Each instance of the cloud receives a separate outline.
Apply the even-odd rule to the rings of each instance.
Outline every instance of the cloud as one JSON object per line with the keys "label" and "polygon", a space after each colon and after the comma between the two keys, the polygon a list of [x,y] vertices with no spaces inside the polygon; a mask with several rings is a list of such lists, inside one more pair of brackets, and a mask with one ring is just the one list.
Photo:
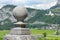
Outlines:
{"label": "cloud", "polygon": [[0,0],[0,7],[4,5],[11,4],[15,5],[28,7],[32,8],[43,9],[47,9],[51,7],[51,6],[56,4],[56,0],[42,0],[44,1],[40,0]]}
{"label": "cloud", "polygon": [[52,2],[47,4],[39,4],[30,6],[26,5],[25,7],[37,9],[48,9],[53,6],[56,5],[57,1],[56,2]]}

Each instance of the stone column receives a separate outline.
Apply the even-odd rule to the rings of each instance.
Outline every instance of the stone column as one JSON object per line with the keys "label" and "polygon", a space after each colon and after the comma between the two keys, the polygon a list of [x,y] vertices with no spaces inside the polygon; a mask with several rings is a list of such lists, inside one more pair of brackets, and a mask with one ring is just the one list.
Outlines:
{"label": "stone column", "polygon": [[37,36],[33,35],[30,35],[30,29],[28,28],[26,28],[26,24],[28,23],[24,23],[24,19],[27,17],[28,13],[27,9],[24,7],[17,7],[13,9],[13,15],[17,20],[17,22],[13,24],[17,27],[16,28],[12,28],[9,34],[3,37],[3,40],[38,40]]}

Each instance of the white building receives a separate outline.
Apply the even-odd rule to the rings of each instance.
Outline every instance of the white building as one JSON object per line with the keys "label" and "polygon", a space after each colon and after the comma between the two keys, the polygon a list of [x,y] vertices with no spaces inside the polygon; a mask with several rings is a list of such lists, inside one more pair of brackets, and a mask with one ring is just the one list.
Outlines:
{"label": "white building", "polygon": [[49,14],[44,14],[48,16],[51,15],[49,16],[54,16],[54,14],[50,11],[49,10]]}

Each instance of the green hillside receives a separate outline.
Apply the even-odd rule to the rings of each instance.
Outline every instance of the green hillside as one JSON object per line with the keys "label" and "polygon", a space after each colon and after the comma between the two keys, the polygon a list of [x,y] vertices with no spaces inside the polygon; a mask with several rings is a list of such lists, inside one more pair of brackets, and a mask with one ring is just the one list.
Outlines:
{"label": "green hillside", "polygon": [[[49,15],[50,16],[44,14],[48,14],[49,12],[49,10],[36,10],[36,15],[35,16],[30,18],[28,21],[28,22],[32,23],[36,21],[42,21],[48,23],[55,24],[57,24],[55,23],[60,24],[60,16],[56,16],[56,15],[53,16]],[[57,12],[60,12],[56,7],[55,9],[51,9],[51,10],[54,15],[56,11]],[[31,10],[31,12],[32,12],[32,11]]]}
{"label": "green hillside", "polygon": [[[27,8],[28,9],[29,15],[28,15],[29,16],[29,19],[27,21],[24,21],[28,23],[34,23],[34,22],[38,21],[38,22],[43,22],[47,24],[60,24],[60,16],[55,15],[55,13],[57,14],[57,13],[60,13],[60,6],[56,6],[51,8],[51,9],[48,9],[48,10],[38,10],[38,9],[31,9],[31,8]],[[13,5],[7,5],[1,8],[0,10],[0,15],[5,14],[3,15],[4,16],[4,15],[8,15],[6,17],[9,17],[7,19],[4,19],[4,20],[0,20],[0,29],[10,29],[10,28],[13,28],[14,26],[13,24],[14,22],[11,21],[10,16],[12,19],[14,21],[13,18],[11,17],[12,15],[9,13],[12,12],[12,11],[14,7],[17,7]],[[52,17],[51,15],[45,15],[45,14],[49,14],[49,10],[51,10],[54,15]],[[41,24],[40,23],[35,25],[40,25],[38,27],[41,27]],[[4,22],[4,24],[3,25],[1,25],[2,22]],[[28,27],[31,27],[31,25],[28,25]],[[2,19],[2,16],[0,18]],[[7,23],[5,23],[7,21]],[[45,25],[45,24],[42,24]],[[3,9],[5,9],[3,10]],[[7,12],[7,11],[9,11]],[[8,25],[9,24],[9,25]],[[35,26],[34,26],[35,27]],[[37,27],[37,26],[36,27]]]}

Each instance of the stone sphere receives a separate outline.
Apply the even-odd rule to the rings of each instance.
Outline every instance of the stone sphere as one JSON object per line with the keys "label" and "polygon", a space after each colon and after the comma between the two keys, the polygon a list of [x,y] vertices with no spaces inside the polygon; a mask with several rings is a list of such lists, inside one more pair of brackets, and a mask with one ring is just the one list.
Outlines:
{"label": "stone sphere", "polygon": [[28,13],[27,9],[24,7],[23,7],[17,6],[19,7],[15,7],[13,10],[13,15],[17,20],[18,21],[22,21],[27,17]]}

